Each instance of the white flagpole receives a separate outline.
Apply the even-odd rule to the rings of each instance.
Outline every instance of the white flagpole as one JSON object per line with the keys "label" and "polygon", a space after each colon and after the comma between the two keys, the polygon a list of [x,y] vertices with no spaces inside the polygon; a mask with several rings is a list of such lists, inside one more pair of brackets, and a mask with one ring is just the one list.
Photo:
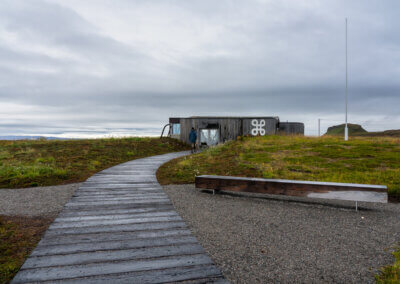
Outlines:
{"label": "white flagpole", "polygon": [[347,45],[347,32],[348,34],[347,27],[347,17],[345,20],[345,32],[346,30],[345,36],[345,40],[346,50],[345,54],[346,68],[346,77],[345,96],[345,127],[344,140],[347,141],[348,139],[348,64]]}

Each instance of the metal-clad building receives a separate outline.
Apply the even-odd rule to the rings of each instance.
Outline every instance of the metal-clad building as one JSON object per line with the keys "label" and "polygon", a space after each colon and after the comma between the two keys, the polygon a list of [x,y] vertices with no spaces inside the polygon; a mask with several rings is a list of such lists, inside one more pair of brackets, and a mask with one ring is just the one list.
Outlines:
{"label": "metal-clad building", "polygon": [[290,135],[297,134],[304,134],[304,123],[296,122],[280,122],[279,125],[278,130],[279,128],[279,134],[286,134]]}
{"label": "metal-clad building", "polygon": [[296,134],[304,134],[304,123],[289,123],[291,122],[280,123],[279,118],[277,117],[216,117],[194,116],[193,117],[181,118],[169,118],[169,125],[170,127],[169,136],[190,144],[189,135],[192,127],[196,130],[197,136],[197,143],[201,146],[210,146],[230,140],[234,140],[239,136],[258,136],[271,135],[279,133]]}

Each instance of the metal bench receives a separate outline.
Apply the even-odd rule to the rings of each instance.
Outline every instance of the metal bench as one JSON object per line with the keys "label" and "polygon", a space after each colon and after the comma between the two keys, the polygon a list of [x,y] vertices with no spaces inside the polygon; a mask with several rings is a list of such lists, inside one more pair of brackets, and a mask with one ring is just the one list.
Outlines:
{"label": "metal bench", "polygon": [[196,176],[195,180],[196,188],[209,189],[216,191],[223,190],[241,192],[261,193],[292,196],[315,198],[343,200],[355,201],[356,211],[358,206],[357,202],[373,202],[388,203],[387,187],[382,185],[373,185],[346,183],[322,182],[275,179],[251,178],[226,176],[202,175]]}

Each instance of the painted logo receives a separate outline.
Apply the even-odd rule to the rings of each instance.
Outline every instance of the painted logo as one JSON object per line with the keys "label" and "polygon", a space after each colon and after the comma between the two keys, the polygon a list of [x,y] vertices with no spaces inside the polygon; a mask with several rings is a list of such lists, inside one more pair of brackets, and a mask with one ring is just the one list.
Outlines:
{"label": "painted logo", "polygon": [[253,136],[257,136],[259,133],[262,137],[263,136],[267,133],[266,132],[264,128],[264,127],[266,124],[265,120],[261,120],[259,121],[255,119],[254,118],[251,122],[251,123],[253,127],[251,131],[251,133]]}

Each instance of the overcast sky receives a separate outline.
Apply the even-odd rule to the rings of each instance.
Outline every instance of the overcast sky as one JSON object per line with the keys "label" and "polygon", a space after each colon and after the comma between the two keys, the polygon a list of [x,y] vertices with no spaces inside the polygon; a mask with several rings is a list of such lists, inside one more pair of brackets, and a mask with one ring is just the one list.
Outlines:
{"label": "overcast sky", "polygon": [[0,135],[22,134],[62,136],[115,135],[124,134],[141,135],[158,134],[170,116],[213,115],[255,115],[278,116],[283,120],[305,122],[306,134],[317,135],[317,122],[320,117],[324,128],[344,121],[345,75],[345,17],[349,18],[349,121],[362,124],[367,130],[400,129],[400,17],[400,1],[280,0],[251,1],[191,0],[174,1],[90,0],[47,1],[39,0],[0,0]]}

